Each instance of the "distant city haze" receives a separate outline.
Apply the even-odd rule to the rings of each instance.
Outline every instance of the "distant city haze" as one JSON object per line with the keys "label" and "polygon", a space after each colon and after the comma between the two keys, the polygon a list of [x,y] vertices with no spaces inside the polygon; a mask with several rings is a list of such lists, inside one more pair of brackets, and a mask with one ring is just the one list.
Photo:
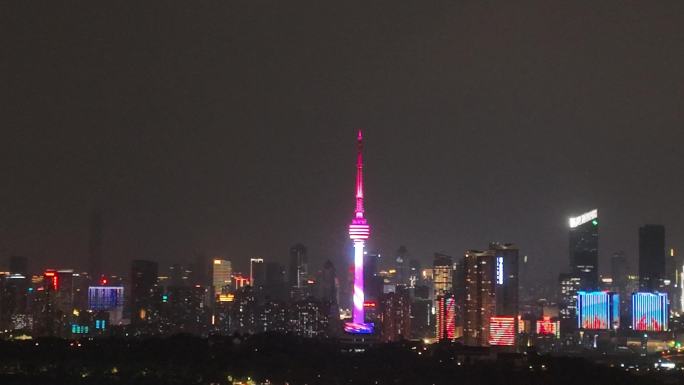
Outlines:
{"label": "distant city haze", "polygon": [[[307,247],[311,272],[330,258],[337,267],[352,263],[352,244],[346,233],[354,195],[356,129],[364,128],[365,214],[374,229],[367,247],[393,259],[402,244],[408,256],[430,266],[434,251],[461,258],[466,249],[486,249],[490,241],[513,242],[531,263],[529,279],[557,282],[559,272],[569,270],[568,218],[598,208],[600,224],[598,273],[609,273],[609,256],[623,250],[632,272],[637,272],[638,228],[646,224],[664,225],[666,248],[684,248],[684,113],[684,3],[627,3],[614,1],[554,4],[539,0],[525,5],[499,1],[496,7],[483,2],[343,2],[334,7],[296,0],[285,2],[218,2],[209,4],[152,2],[66,7],[56,3],[23,2],[9,5],[11,12],[0,11],[1,44],[14,54],[0,61],[3,74],[0,153],[0,262],[14,254],[29,257],[31,271],[63,267],[87,270],[92,249],[101,250],[103,271],[128,274],[132,259],[155,260],[165,270],[169,264],[190,262],[198,252],[231,260],[234,270],[249,274],[249,259],[257,257],[286,264],[290,247],[300,242]],[[101,227],[91,239],[94,215]]]}

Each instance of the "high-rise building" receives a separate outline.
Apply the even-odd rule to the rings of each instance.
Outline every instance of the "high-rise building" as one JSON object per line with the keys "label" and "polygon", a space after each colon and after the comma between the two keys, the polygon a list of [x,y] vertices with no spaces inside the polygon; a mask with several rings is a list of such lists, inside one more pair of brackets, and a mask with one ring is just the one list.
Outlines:
{"label": "high-rise building", "polygon": [[411,325],[412,339],[416,339],[435,338],[435,318],[436,309],[432,300],[427,295],[423,298],[419,297],[414,298],[411,304]]}
{"label": "high-rise building", "polygon": [[18,273],[12,273],[8,274],[0,273],[0,329],[5,330],[12,330],[20,328],[14,320],[18,318],[29,318],[29,312],[30,308],[29,299],[29,295],[30,281],[28,277]]}
{"label": "high-rise building", "polygon": [[613,285],[616,287],[624,286],[629,274],[629,264],[627,259],[623,251],[616,251],[611,257],[611,276],[613,281]]}
{"label": "high-rise building", "polygon": [[231,261],[218,257],[214,257],[212,267],[213,265],[212,279],[213,292],[214,297],[216,297],[223,293],[225,287],[226,291],[230,286],[231,282],[232,270],[232,266]]}
{"label": "high-rise building", "polygon": [[203,305],[207,289],[199,284],[194,286],[169,286],[162,297],[161,312],[160,311],[164,330],[171,334],[181,333],[202,334],[207,323],[205,308]]}
{"label": "high-rise building", "polygon": [[290,287],[302,288],[308,276],[308,260],[306,247],[303,244],[299,243],[291,246],[289,253],[290,262],[289,269],[289,278],[288,280]]}
{"label": "high-rise building", "polygon": [[287,312],[288,308],[284,302],[276,301],[266,301],[258,307],[256,322],[256,327],[257,333],[276,332],[283,333],[288,330],[287,325]]}
{"label": "high-rise building", "polygon": [[411,334],[411,303],[408,290],[402,286],[399,286],[396,292],[388,293],[383,295],[380,301],[381,314],[382,334],[381,339],[386,342],[392,342],[410,338]]}
{"label": "high-rise building", "polygon": [[453,279],[453,263],[451,257],[440,253],[434,253],[433,272],[432,270],[433,278],[433,285],[435,298],[443,293],[452,291]]}
{"label": "high-rise building", "polygon": [[436,334],[436,338],[441,341],[448,340],[455,340],[458,336],[456,333],[456,300],[453,294],[449,292],[444,292],[437,297],[435,303],[435,311],[436,315],[435,320]]}
{"label": "high-rise building", "polygon": [[517,247],[509,243],[502,243],[494,242],[489,244],[489,250],[494,253],[495,261],[495,289],[496,303],[495,316],[507,316],[517,318],[519,314],[519,252]]}
{"label": "high-rise building", "polygon": [[327,304],[323,304],[309,297],[308,299],[297,301],[292,304],[289,314],[289,330],[297,335],[305,337],[316,337],[324,335],[328,328],[328,315]]}
{"label": "high-rise building", "polygon": [[570,232],[569,235],[569,246],[571,269],[571,274],[580,279],[580,287],[584,290],[597,290],[599,285],[598,278],[598,257],[599,231],[598,210],[594,209],[581,215],[569,219]]}
{"label": "high-rise building", "polygon": [[213,268],[212,259],[208,257],[205,253],[199,252],[195,254],[194,259],[191,270],[192,272],[190,281],[191,285],[199,285],[203,287],[210,287],[213,283],[212,278],[212,274]]}
{"label": "high-rise building", "polygon": [[670,289],[670,308],[675,312],[684,312],[684,256],[675,249],[670,247],[668,254],[667,268],[666,274],[671,282]]}
{"label": "high-rise building", "polygon": [[419,261],[415,259],[411,259],[409,262],[409,287],[413,288],[414,287],[418,285],[419,285],[421,266]]}
{"label": "high-rise building", "polygon": [[159,294],[157,289],[158,269],[158,263],[146,260],[135,260],[132,262],[131,275],[131,288],[130,295],[131,299],[130,303],[131,323],[141,323],[153,320],[158,316]]}
{"label": "high-rise building", "polygon": [[[508,345],[508,340],[500,340],[500,336],[491,336],[492,331],[499,333],[503,331],[508,339],[509,329],[500,329],[500,325],[510,326],[507,320],[517,320],[519,315],[519,252],[516,246],[509,243],[491,242],[488,250],[483,251],[469,250],[455,267],[453,289],[455,294],[456,320],[456,333],[460,334],[459,327],[463,328],[463,340],[465,345],[474,346],[488,346],[492,340],[497,345]],[[512,336],[514,343],[517,337],[517,322],[512,322],[513,331]],[[493,319],[497,322],[494,328],[490,323]]]}
{"label": "high-rise building", "polygon": [[264,295],[271,300],[285,301],[289,296],[289,292],[287,288],[286,277],[286,272],[284,266],[279,263],[271,261],[272,262],[266,262],[266,283],[264,286]]}
{"label": "high-rise building", "polygon": [[250,258],[250,284],[255,288],[259,288],[264,286],[266,282],[266,265],[262,258]]}
{"label": "high-rise building", "polygon": [[380,275],[379,265],[381,256],[378,252],[368,252],[364,254],[364,296],[366,300],[378,301],[383,293],[384,277]]}
{"label": "high-rise building", "polygon": [[559,298],[558,300],[559,308],[560,328],[562,333],[570,333],[576,329],[577,303],[577,293],[580,289],[580,278],[568,273],[561,273],[559,276]]}
{"label": "high-rise building", "polygon": [[354,248],[354,273],[352,317],[352,321],[345,324],[344,328],[347,333],[358,334],[366,334],[373,333],[373,323],[366,323],[364,307],[364,253],[365,243],[370,234],[370,227],[364,215],[363,163],[363,139],[361,130],[359,130],[357,137],[357,166],[355,201],[356,201],[354,218],[349,226],[349,237],[353,240]]}
{"label": "high-rise building", "polygon": [[666,261],[665,256],[665,230],[664,226],[647,224],[639,228],[639,271],[640,287],[642,291],[652,291],[661,290],[663,285],[663,281],[666,277],[665,272]]}
{"label": "high-rise building", "polygon": [[483,251],[469,250],[464,254],[463,265],[465,282],[464,289],[464,296],[463,342],[467,346],[487,346],[489,342],[489,325],[490,317],[494,316],[496,311],[496,282],[497,277],[495,252],[491,250]]}
{"label": "high-rise building", "polygon": [[320,298],[325,302],[338,304],[338,300],[337,295],[338,295],[336,270],[333,264],[329,259],[324,264],[321,273],[319,289],[320,287]]}
{"label": "high-rise building", "polygon": [[62,314],[71,314],[74,307],[74,271],[71,269],[61,269],[56,272],[56,276],[58,280],[58,286],[56,290],[56,303],[58,310],[62,312]]}
{"label": "high-rise building", "polygon": [[621,314],[621,325],[628,325],[629,320],[630,296],[631,292],[629,282],[630,275],[629,270],[629,263],[623,251],[616,251],[611,257],[611,266],[612,290],[619,294]]}
{"label": "high-rise building", "polygon": [[396,267],[396,279],[394,283],[409,286],[409,268],[408,251],[406,247],[402,245],[398,248],[396,259],[395,257]]}

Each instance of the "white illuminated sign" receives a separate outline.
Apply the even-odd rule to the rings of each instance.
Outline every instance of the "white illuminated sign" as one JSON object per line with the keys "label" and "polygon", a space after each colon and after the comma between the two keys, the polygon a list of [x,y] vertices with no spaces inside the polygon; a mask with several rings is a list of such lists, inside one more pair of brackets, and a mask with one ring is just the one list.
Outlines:
{"label": "white illuminated sign", "polygon": [[503,269],[504,271],[503,262],[503,257],[497,257],[496,264],[496,278],[497,284],[502,285],[503,283],[503,276],[504,274]]}
{"label": "white illuminated sign", "polygon": [[597,218],[598,214],[597,209],[585,213],[579,216],[575,217],[569,219],[569,224],[571,228],[574,228]]}

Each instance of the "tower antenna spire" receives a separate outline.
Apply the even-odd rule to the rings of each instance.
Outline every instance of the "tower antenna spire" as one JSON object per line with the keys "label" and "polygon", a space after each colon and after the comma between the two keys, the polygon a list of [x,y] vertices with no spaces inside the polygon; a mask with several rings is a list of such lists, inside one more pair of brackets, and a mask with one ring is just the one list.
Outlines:
{"label": "tower antenna spire", "polygon": [[365,323],[364,299],[364,256],[365,240],[369,239],[370,231],[370,227],[364,215],[363,163],[363,137],[362,132],[359,128],[357,136],[357,161],[356,192],[355,197],[356,201],[355,214],[349,227],[349,235],[354,244],[354,278],[352,322],[345,323],[345,331],[349,333],[358,334],[368,334],[373,333],[373,323]]}
{"label": "tower antenna spire", "polygon": [[357,166],[356,189],[356,205],[355,214],[356,218],[364,218],[364,206],[363,202],[364,198],[363,179],[363,141],[362,130],[359,128],[357,138]]}

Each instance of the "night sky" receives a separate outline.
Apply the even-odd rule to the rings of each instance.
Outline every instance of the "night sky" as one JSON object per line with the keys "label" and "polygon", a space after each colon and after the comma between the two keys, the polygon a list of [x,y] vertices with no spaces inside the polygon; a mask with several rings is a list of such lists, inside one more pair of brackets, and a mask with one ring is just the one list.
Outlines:
{"label": "night sky", "polygon": [[9,255],[28,255],[33,268],[62,267],[86,268],[90,212],[103,211],[105,268],[125,273],[132,258],[155,259],[162,264],[189,261],[197,251],[226,256],[245,271],[248,258],[258,256],[285,262],[289,246],[299,241],[307,245],[314,267],[331,257],[336,264],[352,256],[346,228],[354,213],[355,129],[365,128],[367,215],[373,231],[370,245],[391,256],[401,244],[427,264],[435,250],[459,257],[465,249],[483,249],[491,239],[516,243],[529,256],[537,277],[549,280],[568,265],[567,217],[598,207],[601,222],[600,235],[601,272],[607,272],[610,253],[623,249],[636,267],[638,225],[649,223],[665,224],[668,247],[684,247],[684,124],[684,1],[570,1],[263,1],[190,2],[4,2],[0,7],[1,74],[0,153],[0,267]]}

